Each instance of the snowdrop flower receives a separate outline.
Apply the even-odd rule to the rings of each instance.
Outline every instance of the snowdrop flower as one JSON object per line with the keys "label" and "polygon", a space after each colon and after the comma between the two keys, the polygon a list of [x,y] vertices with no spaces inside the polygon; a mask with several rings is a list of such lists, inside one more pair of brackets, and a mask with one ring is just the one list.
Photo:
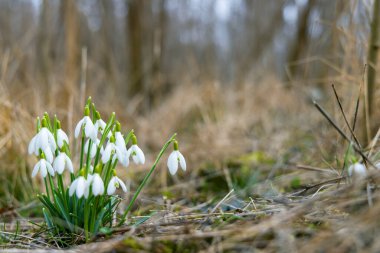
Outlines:
{"label": "snowdrop flower", "polygon": [[176,141],[175,140],[173,144],[174,148],[174,151],[169,155],[168,159],[167,164],[169,171],[172,175],[175,175],[178,169],[178,164],[180,165],[183,171],[186,171],[186,162],[184,157],[180,152],[178,149],[178,142]]}
{"label": "snowdrop flower", "polygon": [[70,172],[70,173],[74,173],[72,162],[65,152],[61,152],[56,158],[54,161],[53,166],[54,170],[59,174],[61,175],[66,167]]}
{"label": "snowdrop flower", "polygon": [[118,187],[122,186],[121,187],[124,192],[127,192],[127,190],[126,186],[122,180],[115,175],[115,171],[114,174],[114,175],[109,182],[107,189],[107,194],[109,195],[113,195]]}
{"label": "snowdrop flower", "polygon": [[96,196],[103,195],[104,191],[104,185],[103,181],[101,177],[98,173],[96,173],[92,175],[88,175],[90,176],[87,181],[88,183],[88,190],[92,184],[92,192],[94,196]]}
{"label": "snowdrop flower", "polygon": [[79,135],[83,127],[84,127],[84,132],[85,136],[90,138],[94,141],[96,141],[97,138],[96,133],[97,135],[97,131],[89,115],[90,114],[88,106],[86,106],[85,109],[85,116],[80,120],[76,126],[75,131],[75,137],[76,139]]}
{"label": "snowdrop flower", "polygon": [[82,198],[84,195],[86,199],[88,196],[88,185],[87,181],[84,177],[83,174],[73,181],[69,189],[69,195],[71,196],[75,193],[78,198]]}
{"label": "snowdrop flower", "polygon": [[121,151],[125,153],[127,152],[127,148],[126,147],[124,138],[120,131],[116,130],[115,135],[115,144]]}
{"label": "snowdrop flower", "polygon": [[40,159],[34,167],[33,171],[32,172],[32,177],[35,177],[40,170],[40,172],[42,177],[45,178],[47,175],[48,172],[51,176],[54,176],[55,173],[50,163],[43,158],[44,157],[42,154],[42,159]]}
{"label": "snowdrop flower", "polygon": [[53,162],[53,153],[49,146],[47,147],[43,150],[44,155],[45,153],[46,159],[49,163],[51,163]]}
{"label": "snowdrop flower", "polygon": [[354,163],[356,164],[352,164],[348,169],[348,174],[350,177],[354,176],[356,177],[363,178],[365,177],[367,173],[366,168],[363,164],[359,163]]}
{"label": "snowdrop flower", "polygon": [[[107,124],[102,120],[99,112],[97,110],[95,113],[95,118],[96,120],[94,126],[96,130],[96,137],[98,134],[99,131],[102,135],[103,134]],[[110,138],[112,134],[112,133],[110,130],[107,135],[108,138]]]}
{"label": "snowdrop flower", "polygon": [[38,155],[39,155],[40,148],[42,151],[47,150],[48,146],[53,153],[56,149],[56,145],[55,140],[53,134],[49,131],[47,127],[47,123],[45,118],[43,118],[42,121],[42,126],[43,126],[40,130],[32,139],[29,144],[28,149],[29,154],[35,153],[33,154]]}
{"label": "snowdrop flower", "polygon": [[66,134],[61,128],[61,125],[59,121],[57,121],[57,144],[59,148],[62,148],[64,144],[65,141],[68,145],[69,143],[68,136]]}
{"label": "snowdrop flower", "polygon": [[117,154],[115,155],[117,156],[112,159],[116,159],[116,158],[121,162],[123,166],[127,167],[129,164],[129,159],[128,152],[124,152],[117,147],[114,142],[115,140],[114,136],[111,136],[110,140],[107,144],[107,145],[102,154],[102,161],[104,164],[108,162],[110,159],[112,154]]}
{"label": "snowdrop flower", "polygon": [[[97,148],[99,147],[100,142],[99,138],[98,140],[97,138],[95,142],[92,142],[90,150],[90,157],[93,158],[94,158],[97,152]],[[89,143],[90,140],[87,140],[85,144],[84,149],[85,154],[87,154],[88,153],[88,149]],[[104,150],[103,146],[102,148],[101,146],[100,153],[101,154],[102,154]]]}
{"label": "snowdrop flower", "polygon": [[143,152],[137,145],[137,139],[135,135],[133,133],[132,138],[132,143],[133,145],[129,148],[128,153],[128,157],[131,156],[132,156],[133,160],[135,164],[144,164],[145,162],[145,157]]}

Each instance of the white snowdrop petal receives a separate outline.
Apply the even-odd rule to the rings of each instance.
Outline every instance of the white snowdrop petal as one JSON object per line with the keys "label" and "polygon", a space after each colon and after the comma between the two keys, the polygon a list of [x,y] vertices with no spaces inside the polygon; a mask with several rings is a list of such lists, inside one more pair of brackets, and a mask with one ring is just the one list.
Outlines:
{"label": "white snowdrop petal", "polygon": [[43,169],[40,165],[40,172],[42,177],[45,178],[47,175],[46,165]]}
{"label": "white snowdrop petal", "polygon": [[58,174],[62,174],[64,170],[65,164],[65,157],[62,155],[65,153],[62,153],[58,155],[54,161],[53,166],[53,167]]}
{"label": "white snowdrop petal", "polygon": [[122,180],[118,178],[117,179],[117,180],[119,184],[124,192],[127,192],[127,190],[126,186]]}
{"label": "white snowdrop petal", "polygon": [[66,134],[62,129],[58,129],[57,132],[57,144],[59,148],[63,148],[62,147],[64,144],[65,141],[68,145],[69,143],[69,142],[68,138]]}
{"label": "white snowdrop petal", "polygon": [[105,149],[102,155],[102,161],[103,163],[107,163],[109,161],[111,154],[112,150],[112,146],[110,142]]}
{"label": "white snowdrop petal", "polygon": [[43,150],[47,148],[49,144],[48,137],[47,133],[45,132],[48,131],[46,128],[42,128],[39,133],[38,138],[38,147],[42,149]]}
{"label": "white snowdrop petal", "polygon": [[123,151],[121,157],[122,155],[121,160],[119,157],[119,159],[121,163],[124,167],[128,167],[129,165],[129,152],[127,151]]}
{"label": "white snowdrop petal", "polygon": [[48,147],[44,150],[43,151],[46,157],[46,160],[50,163],[54,162],[53,161],[53,155],[51,149]]}
{"label": "white snowdrop petal", "polygon": [[75,132],[74,133],[76,139],[79,135],[81,131],[84,119],[84,118],[80,120],[77,124],[75,128]]}
{"label": "white snowdrop petal", "polygon": [[115,177],[113,177],[110,181],[107,188],[107,194],[110,195],[114,194],[116,190],[115,181]]}
{"label": "white snowdrop petal", "polygon": [[350,167],[348,169],[348,174],[349,176],[353,176],[362,178],[366,176],[367,173],[366,168],[363,164],[359,163],[357,163],[350,165]]}
{"label": "white snowdrop petal", "polygon": [[69,189],[69,195],[72,196],[76,190],[78,183],[78,179],[80,178],[78,178],[74,180],[71,185]]}
{"label": "white snowdrop petal", "polygon": [[123,152],[127,150],[123,136],[120,132],[116,132],[115,135],[115,143],[118,148]]}
{"label": "white snowdrop petal", "polygon": [[89,195],[89,190],[90,188],[89,187],[85,187],[84,194],[82,195],[86,198],[84,199],[87,199]]}
{"label": "white snowdrop petal", "polygon": [[45,159],[41,159],[40,162],[40,169],[42,177],[43,177],[45,178],[47,174],[46,164],[46,160]]}
{"label": "white snowdrop petal", "polygon": [[92,144],[90,152],[90,157],[93,158],[96,156],[97,149],[97,145],[93,144]]}
{"label": "white snowdrop petal", "polygon": [[169,171],[172,174],[170,175],[175,175],[178,169],[178,156],[176,152],[174,151],[169,155],[168,159],[167,164]]}
{"label": "white snowdrop petal", "polygon": [[35,152],[35,147],[36,139],[37,135],[33,137],[29,144],[28,149],[28,153],[31,154]]}
{"label": "white snowdrop petal", "polygon": [[32,173],[32,177],[35,177],[37,174],[39,170],[40,166],[40,162],[37,162],[34,167]]}
{"label": "white snowdrop petal", "polygon": [[78,198],[82,198],[80,197],[84,196],[85,191],[86,187],[86,180],[82,176],[78,178],[78,181],[76,189],[76,194]]}
{"label": "white snowdrop petal", "polygon": [[49,130],[48,133],[47,131],[49,145],[52,151],[55,151],[57,147],[57,145],[55,141],[55,139],[53,135]]}
{"label": "white snowdrop petal", "polygon": [[186,171],[186,162],[184,157],[178,150],[177,152],[179,153],[177,153],[179,160],[180,165],[183,171]]}
{"label": "white snowdrop petal", "polygon": [[102,195],[104,192],[104,185],[102,180],[99,174],[95,173],[93,179],[92,188],[94,196]]}
{"label": "white snowdrop petal", "polygon": [[70,173],[74,173],[73,165],[71,159],[66,155],[65,154],[66,158],[65,161],[66,159],[66,165],[68,169],[70,172]]}
{"label": "white snowdrop petal", "polygon": [[51,176],[54,176],[55,174],[54,170],[50,163],[48,162],[46,162],[46,166],[48,171]]}
{"label": "white snowdrop petal", "polygon": [[142,150],[136,145],[136,150],[135,148],[136,154],[140,163],[143,164],[145,163],[145,156]]}

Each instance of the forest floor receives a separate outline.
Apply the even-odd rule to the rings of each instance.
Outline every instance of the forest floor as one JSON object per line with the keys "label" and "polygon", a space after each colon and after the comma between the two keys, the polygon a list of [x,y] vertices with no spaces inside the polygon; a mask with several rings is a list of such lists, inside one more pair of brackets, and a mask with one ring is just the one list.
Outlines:
{"label": "forest floor", "polygon": [[[3,221],[0,228],[0,248],[5,252],[52,252],[63,249],[68,252],[359,252],[363,251],[374,252],[380,249],[380,243],[377,239],[380,233],[380,209],[378,184],[380,174],[371,170],[366,180],[347,179],[344,163],[349,143],[343,140],[315,108],[311,102],[298,91],[289,91],[272,81],[273,85],[260,85],[237,92],[223,89],[215,84],[199,87],[190,86],[173,92],[163,105],[158,107],[148,116],[135,117],[134,127],[143,138],[141,146],[149,150],[157,150],[169,134],[177,130],[181,141],[181,149],[187,160],[188,170],[180,173],[175,177],[168,177],[166,161],[162,161],[152,180],[144,191],[129,218],[126,225],[99,235],[89,243],[83,244],[80,234],[70,245],[61,245],[62,238],[51,237],[44,227],[39,204],[34,196],[39,183],[30,179],[30,162],[26,157],[25,145],[32,132],[17,136],[12,145],[8,144],[6,134],[19,129],[3,125],[0,134],[2,169],[0,192],[1,203],[0,214]],[[123,198],[128,199],[148,169],[142,166],[124,173],[131,190]],[[343,130],[348,131],[337,109],[332,109],[332,114]],[[24,117],[14,117],[12,126],[19,124],[21,120],[33,120],[29,114]],[[351,120],[354,105],[350,102],[345,105]],[[376,163],[377,153],[376,147],[367,156]],[[4,118],[11,101],[1,104]],[[21,105],[17,115],[25,115]],[[147,163],[152,162],[154,155],[147,157]],[[119,208],[125,208],[126,201]]]}

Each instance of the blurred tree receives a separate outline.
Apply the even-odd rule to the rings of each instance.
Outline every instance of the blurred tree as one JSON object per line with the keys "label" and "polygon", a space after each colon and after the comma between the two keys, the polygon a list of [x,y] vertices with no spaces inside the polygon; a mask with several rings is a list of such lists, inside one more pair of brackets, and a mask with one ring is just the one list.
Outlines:
{"label": "blurred tree", "polygon": [[289,68],[289,78],[292,79],[297,75],[298,68],[298,64],[293,64],[297,61],[300,60],[308,45],[309,36],[310,16],[316,2],[315,0],[309,0],[306,5],[299,19],[295,37],[294,37],[291,49],[289,52],[287,61],[290,63]]}
{"label": "blurred tree", "polygon": [[78,38],[79,36],[78,14],[75,0],[65,0],[61,2],[61,10],[63,14],[62,16],[64,21],[65,47],[65,63],[64,67],[65,73],[65,85],[67,94],[77,94],[76,87],[78,83],[80,70],[80,47]]}
{"label": "blurred tree", "polygon": [[149,100],[148,98],[150,108],[156,106],[159,98],[162,96],[165,89],[163,89],[164,80],[162,71],[164,62],[163,61],[164,51],[163,53],[164,48],[165,36],[166,38],[167,15],[165,7],[166,4],[166,0],[158,0],[158,16],[156,21],[153,26],[153,41],[152,46],[153,56],[152,71],[151,73],[153,80],[151,87],[148,92]]}
{"label": "blurred tree", "polygon": [[[51,64],[49,55],[50,47],[49,42],[51,38],[49,33],[50,31],[50,13],[51,13],[50,9],[51,7],[48,0],[43,0],[42,3],[41,13],[40,15],[38,31],[36,49],[37,55],[40,62],[38,66],[39,66],[40,73],[42,78],[42,90],[49,91],[49,76],[51,71],[50,68]],[[49,92],[44,92],[40,94],[43,94],[48,101],[49,97]]]}
{"label": "blurred tree", "polygon": [[129,75],[128,81],[129,80],[127,88],[129,97],[132,97],[143,91],[143,70],[142,47],[143,43],[142,38],[142,22],[141,18],[144,5],[143,1],[135,0],[130,0],[128,3],[127,24],[126,26],[128,38],[129,68],[127,72]]}
{"label": "blurred tree", "polygon": [[375,113],[375,98],[374,100],[376,89],[376,76],[378,57],[378,52],[380,45],[380,0],[375,0],[373,6],[372,20],[371,27],[371,32],[369,41],[368,56],[367,63],[368,61],[367,80],[367,86],[366,90],[367,100],[367,121],[368,123],[366,128],[367,130],[367,144],[374,137],[373,133],[378,130],[379,126],[379,120],[374,117]]}

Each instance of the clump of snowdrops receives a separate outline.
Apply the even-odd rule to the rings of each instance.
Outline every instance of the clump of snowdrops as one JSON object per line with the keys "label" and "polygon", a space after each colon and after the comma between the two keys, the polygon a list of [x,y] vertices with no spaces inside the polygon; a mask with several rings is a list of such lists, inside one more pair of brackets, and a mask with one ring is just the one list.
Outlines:
{"label": "clump of snowdrops", "polygon": [[115,118],[115,112],[111,115],[107,122],[103,121],[95,106],[89,97],[84,108],[84,116],[77,124],[74,133],[80,144],[79,152],[79,164],[73,164],[71,151],[68,136],[61,128],[61,124],[56,115],[52,120],[46,112],[41,119],[37,117],[37,133],[32,139],[28,148],[29,153],[34,155],[39,159],[32,172],[33,177],[39,173],[44,181],[45,192],[37,195],[43,206],[43,214],[47,225],[54,234],[72,233],[85,235],[86,242],[103,228],[110,228],[124,224],[127,216],[139,194],[154,171],[158,162],[167,148],[172,142],[174,150],[169,156],[167,165],[171,174],[175,174],[179,166],[186,171],[186,161],[178,149],[178,143],[175,139],[176,133],[165,143],[150,170],[137,189],[123,213],[117,214],[116,209],[122,199],[117,194],[117,189],[127,192],[127,188],[122,179],[118,177],[118,173],[116,169],[117,163],[127,168],[132,161],[136,164],[145,164],[145,155],[138,145],[137,138],[133,130],[123,135],[120,124]]}

